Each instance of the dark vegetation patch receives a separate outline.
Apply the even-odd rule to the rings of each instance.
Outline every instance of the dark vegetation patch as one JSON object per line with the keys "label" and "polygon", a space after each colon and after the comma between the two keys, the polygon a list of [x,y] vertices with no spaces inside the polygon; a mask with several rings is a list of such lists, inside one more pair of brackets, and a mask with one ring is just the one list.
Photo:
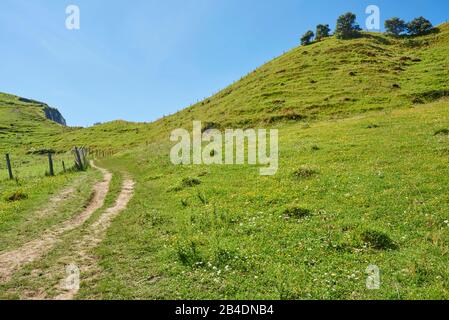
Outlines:
{"label": "dark vegetation patch", "polygon": [[217,248],[211,252],[201,250],[201,243],[196,240],[191,240],[189,241],[182,241],[177,244],[176,249],[177,257],[181,264],[185,266],[198,269],[203,268],[226,269],[230,268],[235,270],[239,270],[245,272],[252,268],[251,263],[236,250],[220,247]]}
{"label": "dark vegetation patch", "polygon": [[440,129],[436,131],[435,132],[434,134],[435,136],[440,135],[449,135],[449,129],[445,128],[441,129]]}
{"label": "dark vegetation patch", "polygon": [[21,190],[17,190],[12,193],[6,196],[5,199],[8,202],[15,202],[28,199],[28,195]]}
{"label": "dark vegetation patch", "polygon": [[182,190],[186,188],[197,186],[201,184],[201,182],[198,178],[186,177],[187,178],[183,178],[181,182],[177,185],[169,188],[167,191],[168,192],[177,192]]}
{"label": "dark vegetation patch", "polygon": [[225,248],[220,248],[220,247],[213,251],[212,261],[213,265],[221,269],[227,266],[235,270],[239,270],[245,272],[249,270],[254,267],[251,262],[247,258],[242,256],[237,250]]}
{"label": "dark vegetation patch", "polygon": [[56,152],[55,150],[51,149],[40,149],[36,150],[32,149],[32,150],[27,151],[27,154],[32,155],[45,155],[49,153],[55,154]]}
{"label": "dark vegetation patch", "polygon": [[283,210],[283,218],[288,219],[297,219],[297,220],[305,218],[311,215],[312,214],[311,210],[310,210],[306,208],[295,206],[290,206]]}
{"label": "dark vegetation patch", "polygon": [[19,98],[18,100],[21,102],[25,103],[30,104],[45,105],[45,103],[30,99],[24,98]]}
{"label": "dark vegetation patch", "polygon": [[431,43],[427,40],[421,39],[406,39],[403,43],[402,41],[402,46],[407,48],[411,48],[415,49],[424,47],[429,45]]}
{"label": "dark vegetation patch", "polygon": [[221,129],[221,125],[217,123],[213,122],[204,122],[202,126],[202,133],[203,133],[209,130],[215,129],[219,130]]}
{"label": "dark vegetation patch", "polygon": [[190,241],[188,242],[180,243],[178,244],[176,249],[179,261],[184,265],[187,266],[192,267],[199,266],[205,263],[199,249],[198,248],[198,244],[194,241]]}
{"label": "dark vegetation patch", "polygon": [[282,108],[286,101],[282,99],[279,99],[272,101],[273,106],[273,110],[278,110]]}
{"label": "dark vegetation patch", "polygon": [[363,231],[360,235],[361,240],[365,243],[371,248],[377,250],[394,250],[398,249],[398,247],[394,242],[386,233],[374,230],[365,230],[367,231]]}
{"label": "dark vegetation patch", "polygon": [[203,205],[207,205],[209,202],[205,194],[201,192],[198,191],[197,194],[197,196],[200,201]]}
{"label": "dark vegetation patch", "polygon": [[307,179],[311,178],[319,173],[318,170],[315,169],[307,166],[302,166],[293,172],[293,176],[296,178],[301,179]]}
{"label": "dark vegetation patch", "polygon": [[189,203],[187,199],[181,199],[181,205],[184,207],[188,207],[189,205]]}
{"label": "dark vegetation patch", "polygon": [[201,181],[199,179],[190,177],[187,177],[182,180],[181,185],[183,187],[193,187],[201,184]]}
{"label": "dark vegetation patch", "polygon": [[447,89],[443,89],[441,90],[432,90],[420,93],[415,94],[411,96],[412,102],[415,104],[423,104],[433,102],[445,97],[449,97],[449,90]]}
{"label": "dark vegetation patch", "polygon": [[290,109],[288,109],[281,112],[283,113],[280,114],[272,115],[268,117],[264,118],[263,122],[269,124],[270,124],[283,121],[298,121],[303,120],[307,118],[306,116],[299,114],[294,111]]}
{"label": "dark vegetation patch", "polygon": [[221,98],[223,98],[229,95],[233,92],[233,89],[230,88],[226,90],[222,93]]}

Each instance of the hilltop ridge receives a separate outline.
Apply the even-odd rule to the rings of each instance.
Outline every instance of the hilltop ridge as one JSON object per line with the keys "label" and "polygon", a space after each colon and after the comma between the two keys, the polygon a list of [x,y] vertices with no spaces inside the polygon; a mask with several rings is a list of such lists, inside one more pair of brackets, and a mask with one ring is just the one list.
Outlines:
{"label": "hilltop ridge", "polygon": [[8,94],[0,93],[0,137],[1,139],[0,150],[18,149],[23,147],[28,148],[32,145],[42,143],[42,145],[50,145],[54,141],[65,131],[73,131],[74,129],[66,127],[66,121],[60,112],[56,109],[50,107],[45,103]]}
{"label": "hilltop ridge", "polygon": [[396,38],[379,33],[363,33],[361,38],[349,40],[339,40],[334,37],[327,38],[309,45],[296,47],[285,54],[267,63],[215,95],[172,116],[164,119],[165,122],[177,124],[195,119],[213,123],[218,126],[268,124],[284,121],[310,120],[345,116],[356,113],[414,104],[422,97],[425,102],[444,96],[449,87],[449,58],[447,54],[449,47],[449,24],[445,23],[437,27],[438,32],[424,36]]}
{"label": "hilltop ridge", "polygon": [[[4,108],[11,107],[15,107],[16,111],[20,111],[20,108],[35,108],[38,112],[34,115],[44,115],[46,119],[50,120],[59,124],[63,126],[67,126],[66,120],[57,108],[50,107],[46,103],[34,100],[0,92],[0,107]],[[39,112],[39,108],[42,110],[43,114]]]}

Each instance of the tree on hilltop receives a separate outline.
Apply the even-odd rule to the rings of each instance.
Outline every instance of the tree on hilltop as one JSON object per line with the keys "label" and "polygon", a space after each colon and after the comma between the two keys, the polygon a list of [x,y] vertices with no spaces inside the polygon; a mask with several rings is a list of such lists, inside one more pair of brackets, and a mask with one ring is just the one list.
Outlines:
{"label": "tree on hilltop", "polygon": [[313,31],[308,30],[301,38],[301,45],[307,45],[311,43],[315,35],[313,32]]}
{"label": "tree on hilltop", "polygon": [[318,41],[322,39],[330,36],[330,32],[331,30],[328,24],[324,25],[325,24],[318,24],[316,28],[316,40],[318,40]]}
{"label": "tree on hilltop", "polygon": [[433,25],[430,21],[423,17],[420,17],[415,19],[407,24],[407,29],[410,35],[414,35],[414,36],[427,34],[428,33],[433,29]]}
{"label": "tree on hilltop", "polygon": [[385,21],[385,28],[387,33],[394,36],[399,36],[407,30],[407,25],[405,21],[397,17],[395,17]]}
{"label": "tree on hilltop", "polygon": [[350,39],[358,37],[360,34],[361,29],[359,25],[356,23],[356,15],[353,13],[349,12],[343,15],[341,15],[338,19],[335,33],[338,39]]}

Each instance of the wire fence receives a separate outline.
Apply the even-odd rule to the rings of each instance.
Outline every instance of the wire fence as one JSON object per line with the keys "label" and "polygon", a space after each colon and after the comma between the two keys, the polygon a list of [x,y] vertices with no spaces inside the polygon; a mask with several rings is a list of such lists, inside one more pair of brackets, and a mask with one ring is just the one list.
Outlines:
{"label": "wire fence", "polygon": [[[12,174],[15,179],[19,179],[30,178],[48,175],[50,174],[50,168],[48,154],[43,155],[15,154],[11,153],[9,156]],[[54,174],[60,174],[64,172],[64,167],[67,169],[74,166],[74,156],[70,151],[65,153],[52,154]],[[6,155],[4,155],[2,161],[0,161],[0,180],[10,179],[7,164]]]}
{"label": "wire fence", "polygon": [[[3,159],[0,160],[0,181],[11,179],[17,179],[24,180],[37,177],[58,175],[72,170],[81,171],[86,169],[89,165],[88,159],[90,154],[89,149],[83,147],[79,148],[75,147],[74,149],[63,153],[45,152],[37,154],[16,154],[12,153],[3,155]],[[95,150],[91,156],[95,158],[100,158],[112,155],[111,151]]]}

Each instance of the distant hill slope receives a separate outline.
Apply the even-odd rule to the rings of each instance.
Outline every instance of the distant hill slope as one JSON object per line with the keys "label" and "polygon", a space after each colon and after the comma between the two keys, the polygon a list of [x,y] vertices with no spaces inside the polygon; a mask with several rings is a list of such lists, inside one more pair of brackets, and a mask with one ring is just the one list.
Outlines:
{"label": "distant hill slope", "polygon": [[163,118],[150,124],[130,123],[121,121],[108,123],[82,130],[70,136],[71,141],[87,144],[93,135],[96,141],[90,141],[97,146],[116,148],[123,146],[130,147],[150,141],[159,141],[164,137],[166,142],[169,132],[174,128],[191,128],[193,119],[203,121],[204,126],[217,128],[262,126],[267,127],[287,122],[305,122],[345,117],[374,110],[391,110],[434,101],[449,95],[449,23],[438,26],[438,32],[420,37],[393,38],[379,33],[364,33],[362,38],[350,40],[339,40],[334,37],[306,46],[298,47],[269,62],[213,96],[177,113]]}
{"label": "distant hill slope", "polygon": [[61,125],[66,126],[66,120],[59,111],[55,108],[50,107],[45,103],[30,99],[19,97],[12,95],[0,92],[0,107],[5,108],[11,107],[16,108],[28,108],[28,110],[21,110],[24,111],[28,111],[34,109],[32,113],[39,116],[42,115],[47,119],[57,123]]}
{"label": "distant hill slope", "polygon": [[40,144],[47,144],[59,135],[66,131],[71,131],[73,130],[65,127],[66,123],[64,118],[57,109],[52,108],[44,103],[15,96],[10,94],[0,93],[0,150],[15,148],[19,146],[34,146]]}

